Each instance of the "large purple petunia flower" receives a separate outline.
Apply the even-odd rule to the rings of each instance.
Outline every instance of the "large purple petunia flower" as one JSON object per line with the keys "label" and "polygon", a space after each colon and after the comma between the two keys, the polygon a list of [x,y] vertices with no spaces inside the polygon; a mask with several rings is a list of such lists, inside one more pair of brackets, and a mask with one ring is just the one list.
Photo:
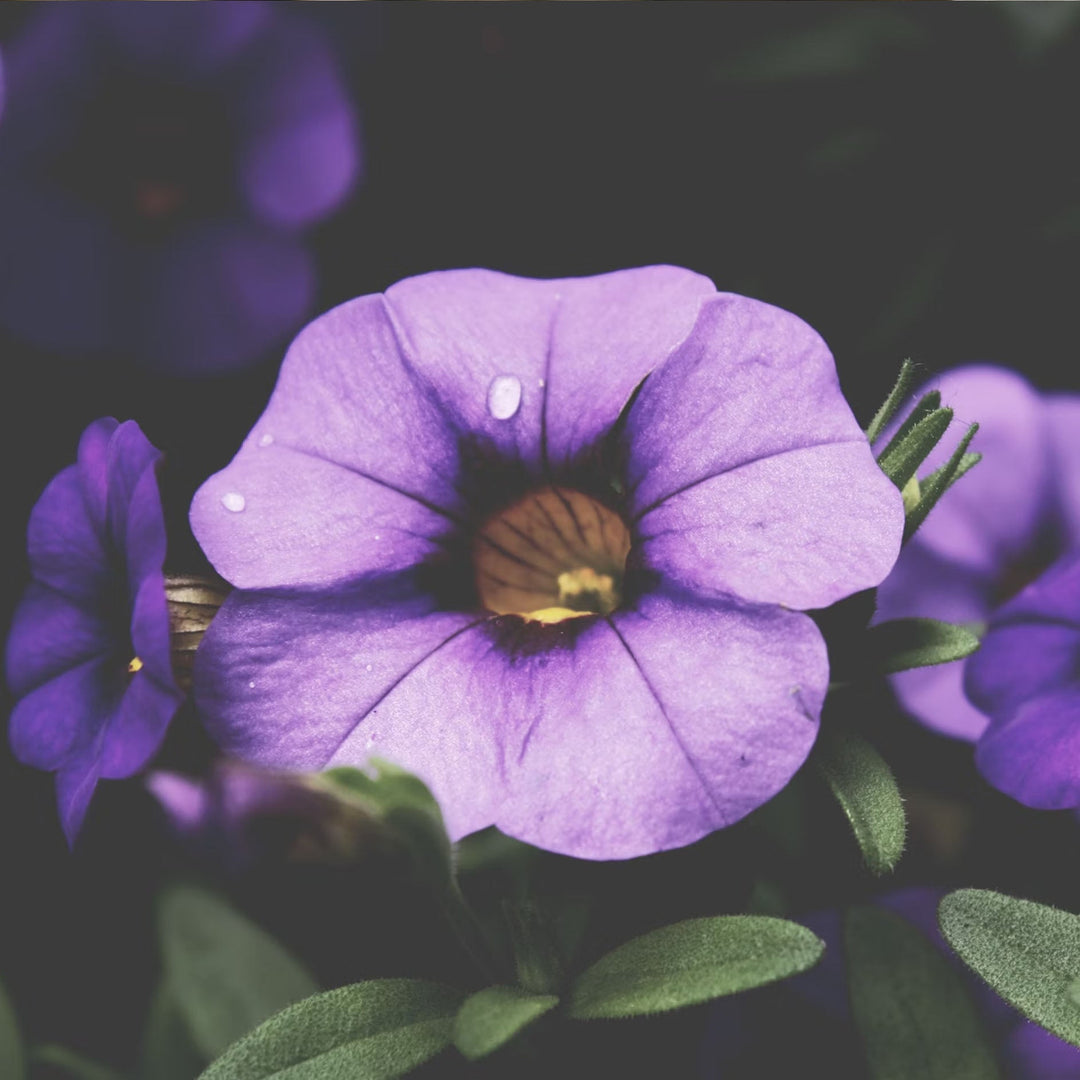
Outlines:
{"label": "large purple petunia flower", "polygon": [[983,775],[998,788],[1028,806],[1044,809],[1062,809],[1080,806],[1080,550],[1067,555],[996,613],[980,650],[969,662],[965,686],[972,701],[991,719],[976,749],[976,762]]}
{"label": "large purple petunia flower", "polygon": [[313,261],[298,232],[330,213],[350,191],[360,171],[357,121],[328,44],[306,20],[274,5],[247,1],[205,4],[42,4],[7,51],[8,107],[0,136],[0,323],[36,344],[57,350],[127,352],[161,371],[183,374],[213,373],[243,366],[300,324],[311,304],[315,281]]}
{"label": "large purple petunia flower", "polygon": [[903,523],[899,493],[883,476],[838,386],[833,359],[817,334],[795,316],[757,301],[717,292],[709,280],[677,267],[652,267],[581,279],[533,281],[479,269],[428,274],[340,306],[308,326],[290,349],[268,408],[231,464],[199,489],[190,512],[195,533],[216,569],[235,586],[196,656],[194,692],[211,732],[229,753],[263,765],[311,770],[383,757],[416,772],[434,789],[454,838],[488,825],[544,848],[590,858],[627,857],[686,844],[745,815],[783,787],[811,748],[829,675],[822,637],[803,609],[821,607],[882,580],[896,557]]}
{"label": "large purple petunia flower", "polygon": [[[1041,395],[1016,373],[996,367],[968,366],[943,374],[923,389],[940,388],[943,404],[954,408],[957,426],[976,420],[981,424],[971,446],[984,458],[932,511],[878,591],[878,619],[921,615],[961,623],[985,624],[997,608],[1071,547],[1080,544],[1080,397],[1073,395]],[[891,678],[903,708],[935,731],[975,741],[987,727],[986,713],[966,697],[963,684],[966,661],[904,672]],[[942,463],[951,443],[947,437],[927,462],[927,470]]]}
{"label": "large purple petunia flower", "polygon": [[69,842],[74,842],[98,779],[132,776],[152,757],[183,697],[172,676],[168,613],[162,572],[167,541],[155,470],[160,457],[136,423],[105,418],[90,424],[80,440],[77,463],[64,469],[51,481],[32,511],[27,535],[32,580],[15,614],[7,646],[7,679],[17,702],[11,716],[10,737],[15,756],[25,764],[56,772],[61,822]]}

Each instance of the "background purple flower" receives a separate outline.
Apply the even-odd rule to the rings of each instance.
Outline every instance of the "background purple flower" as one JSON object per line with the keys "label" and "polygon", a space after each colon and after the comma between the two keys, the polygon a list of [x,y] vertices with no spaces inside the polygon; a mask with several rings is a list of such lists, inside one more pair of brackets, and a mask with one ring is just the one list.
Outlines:
{"label": "background purple flower", "polygon": [[169,625],[162,570],[167,542],[155,471],[160,455],[135,423],[105,418],[90,424],[80,440],[77,463],[64,469],[50,483],[32,511],[28,532],[31,582],[16,612],[7,644],[7,680],[17,701],[9,725],[14,754],[25,764],[56,772],[61,823],[70,844],[75,840],[98,779],[127,777],[139,770],[154,753],[182,698],[172,676]]}
{"label": "background purple flower", "polygon": [[[228,753],[266,766],[315,769],[382,756],[416,772],[434,789],[455,838],[490,824],[536,845],[588,858],[617,858],[684,845],[743,816],[783,787],[812,746],[828,676],[823,640],[811,619],[792,609],[820,607],[880,581],[895,560],[903,520],[899,494],[883,477],[839,389],[832,358],[821,339],[795,316],[756,301],[717,292],[708,280],[678,268],[651,267],[583,279],[535,281],[479,270],[428,274],[341,306],[312,323],[291,347],[270,404],[232,463],[200,488],[190,511],[196,535],[218,572],[241,589],[225,601],[196,658],[196,698],[210,731]],[[599,582],[607,574],[608,603],[567,612],[560,571],[578,584],[579,563]],[[495,605],[491,591],[532,582],[538,599],[523,608]],[[580,616],[549,623],[507,612],[553,608]],[[625,569],[614,554],[620,529],[631,545]]]}
{"label": "background purple flower", "polygon": [[[878,590],[877,620],[920,615],[960,623],[985,624],[997,608],[1071,547],[1080,544],[1080,396],[1039,394],[1022,376],[1002,368],[969,365],[943,374],[923,389],[940,388],[943,404],[955,408],[954,430],[961,431],[973,420],[981,424],[970,448],[984,457],[935,507]],[[986,728],[987,716],[964,695],[964,670],[972,660],[903,672],[891,678],[903,708],[935,731],[975,741]],[[947,436],[927,462],[926,473],[942,463],[956,441]]]}
{"label": "background purple flower", "polygon": [[218,373],[247,364],[301,321],[312,301],[316,271],[298,232],[329,214],[351,191],[360,169],[356,118],[326,40],[300,16],[258,1],[208,4],[41,5],[7,52],[8,109],[0,139],[0,321],[35,344],[58,350],[127,352],[166,373]]}
{"label": "background purple flower", "polygon": [[991,718],[976,750],[976,762],[981,772],[992,784],[1026,805],[1043,809],[1061,809],[1080,806],[1080,551],[1064,557],[995,614],[981,648],[968,663],[965,684],[970,699]]}

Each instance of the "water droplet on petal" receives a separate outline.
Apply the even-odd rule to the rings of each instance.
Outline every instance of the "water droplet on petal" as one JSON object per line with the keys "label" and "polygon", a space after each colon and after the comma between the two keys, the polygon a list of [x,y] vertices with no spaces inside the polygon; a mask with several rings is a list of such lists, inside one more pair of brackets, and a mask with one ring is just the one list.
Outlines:
{"label": "water droplet on petal", "polygon": [[487,404],[490,413],[496,420],[509,420],[516,414],[521,404],[522,392],[522,384],[516,376],[510,375],[499,375],[492,379],[488,389]]}
{"label": "water droplet on petal", "polygon": [[250,689],[251,688],[254,689],[256,685],[255,681],[250,681],[248,685]]}
{"label": "water droplet on petal", "polygon": [[274,438],[272,434],[268,433],[264,433],[259,439],[258,444],[261,447],[265,447],[273,444]]}
{"label": "water droplet on petal", "polygon": [[537,383],[538,387],[542,389],[546,384],[546,380],[543,378],[538,378]]}
{"label": "water droplet on petal", "polygon": [[366,666],[365,670],[369,672],[373,670],[373,665],[369,662]]}
{"label": "water droplet on petal", "polygon": [[244,510],[246,503],[244,496],[235,492],[229,492],[222,496],[221,501],[222,505],[228,510],[232,512],[240,512]]}

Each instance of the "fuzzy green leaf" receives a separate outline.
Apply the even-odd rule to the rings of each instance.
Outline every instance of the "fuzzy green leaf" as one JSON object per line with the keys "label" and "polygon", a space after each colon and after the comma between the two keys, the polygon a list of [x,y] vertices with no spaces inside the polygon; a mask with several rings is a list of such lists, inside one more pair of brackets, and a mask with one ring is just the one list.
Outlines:
{"label": "fuzzy green leaf", "polygon": [[1080,1047],[1080,1006],[1075,993],[1080,974],[1080,916],[1044,905],[980,889],[962,889],[943,897],[938,909],[942,932],[959,957],[1016,1009],[1060,1038]]}
{"label": "fuzzy green leaf", "polygon": [[163,981],[158,987],[151,1002],[143,1035],[138,1075],[141,1080],[193,1080],[205,1066],[207,1059],[196,1048],[186,1022],[174,995]]}
{"label": "fuzzy green leaf", "polygon": [[993,1080],[1000,1074],[975,1008],[957,972],[919,931],[892,913],[871,906],[851,909],[844,922],[852,1011],[865,1047],[872,1080]]}
{"label": "fuzzy green leaf", "polygon": [[698,1003],[784,979],[812,967],[820,959],[825,946],[811,931],[795,923],[769,917],[742,915],[692,919],[658,929],[614,949],[589,968],[574,982],[568,1012],[577,1019],[614,1018],[656,1013]]}
{"label": "fuzzy green leaf", "polygon": [[277,1014],[231,1047],[202,1074],[201,1080],[330,1080],[382,1080],[402,1076],[427,1061],[451,1042],[454,1018],[464,995],[458,990],[418,980],[386,979],[359,983],[311,997]]}
{"label": "fuzzy green leaf", "polygon": [[0,983],[0,1077],[10,1077],[14,1080],[21,1080],[26,1075],[24,1050],[15,1013],[2,983]]}
{"label": "fuzzy green leaf", "polygon": [[971,425],[946,463],[928,475],[920,485],[919,501],[906,513],[903,539],[904,543],[911,538],[946,491],[969,470],[981,460],[981,453],[968,453],[967,449],[980,426],[976,423]]}
{"label": "fuzzy green leaf", "polygon": [[269,935],[214,895],[186,885],[166,891],[160,904],[159,923],[166,977],[198,1050],[207,1058],[212,1058],[275,1012],[316,992],[318,987],[308,972]]}
{"label": "fuzzy green leaf", "polygon": [[969,628],[928,618],[914,617],[887,621],[871,627],[867,633],[867,646],[876,668],[884,673],[893,673],[915,668],[941,664],[964,658],[975,652],[979,646],[979,638]]}
{"label": "fuzzy green leaf", "polygon": [[902,490],[945,433],[954,416],[950,408],[938,408],[926,415],[904,433],[904,425],[878,458],[879,465],[900,490]]}
{"label": "fuzzy green leaf", "polygon": [[906,834],[906,819],[902,800],[890,767],[867,741],[850,731],[838,731],[835,727],[823,729],[815,747],[813,761],[833,792],[850,823],[868,869],[877,876],[892,871],[902,853]]}
{"label": "fuzzy green leaf", "polygon": [[915,379],[915,364],[907,357],[902,363],[897,379],[888,396],[876,413],[866,431],[867,440],[872,444],[877,440],[908,397]]}
{"label": "fuzzy green leaf", "polygon": [[465,1001],[455,1019],[453,1027],[453,1042],[464,1056],[472,1060],[488,1055],[511,1040],[524,1028],[558,1004],[558,997],[551,995],[534,995],[515,987],[492,986],[475,993]]}

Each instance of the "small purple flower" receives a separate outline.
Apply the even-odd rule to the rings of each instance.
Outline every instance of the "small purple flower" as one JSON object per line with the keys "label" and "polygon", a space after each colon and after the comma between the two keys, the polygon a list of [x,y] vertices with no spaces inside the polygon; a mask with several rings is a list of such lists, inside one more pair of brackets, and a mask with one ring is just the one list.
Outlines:
{"label": "small purple flower", "polygon": [[14,755],[25,764],[56,772],[61,823],[70,844],[74,842],[98,779],[127,777],[140,770],[156,750],[183,697],[173,678],[163,570],[167,539],[155,472],[160,456],[135,422],[104,418],[91,423],[80,439],[77,463],[64,469],[52,480],[31,512],[28,535],[31,582],[17,610],[7,644],[7,680],[17,701],[9,726]]}
{"label": "small purple flower", "polygon": [[275,5],[247,1],[204,4],[49,4],[35,10],[7,53],[8,105],[0,141],[0,322],[35,344],[58,350],[127,352],[161,371],[180,374],[214,373],[242,367],[299,324],[310,307],[315,285],[313,261],[298,232],[328,215],[350,193],[360,169],[356,118],[327,43],[306,20]]}
{"label": "small purple flower", "polygon": [[1080,806],[1080,550],[1064,557],[995,614],[981,648],[968,663],[965,684],[969,697],[991,720],[976,749],[976,762],[986,780],[1025,805],[1042,809],[1062,809]]}
{"label": "small purple flower", "polygon": [[[967,366],[937,377],[923,389],[940,388],[943,404],[954,408],[958,427],[978,420],[980,427],[971,447],[983,455],[983,461],[962,479],[932,511],[878,591],[878,620],[920,615],[960,623],[985,625],[998,607],[1039,574],[1063,552],[1080,543],[1080,397],[1073,395],[1041,395],[1015,372],[988,366]],[[958,738],[977,740],[988,724],[985,712],[964,694],[964,674],[970,660],[893,675],[892,684],[905,710],[933,729]],[[927,471],[941,464],[953,443],[946,437],[927,463]]]}
{"label": "small purple flower", "polygon": [[231,464],[199,489],[190,512],[195,533],[217,571],[236,586],[196,654],[195,693],[210,732],[229,754],[267,766],[313,770],[383,757],[421,775],[439,799],[453,838],[493,824],[513,837],[578,857],[621,858],[684,845],[739,819],[783,788],[811,748],[829,676],[823,638],[803,609],[822,607],[880,581],[896,558],[902,526],[901,498],[879,469],[838,385],[832,357],[818,335],[789,312],[717,290],[708,280],[677,267],[651,267],[580,279],[534,281],[478,269],[424,275],[336,308],[309,325],[289,350],[271,403]]}

